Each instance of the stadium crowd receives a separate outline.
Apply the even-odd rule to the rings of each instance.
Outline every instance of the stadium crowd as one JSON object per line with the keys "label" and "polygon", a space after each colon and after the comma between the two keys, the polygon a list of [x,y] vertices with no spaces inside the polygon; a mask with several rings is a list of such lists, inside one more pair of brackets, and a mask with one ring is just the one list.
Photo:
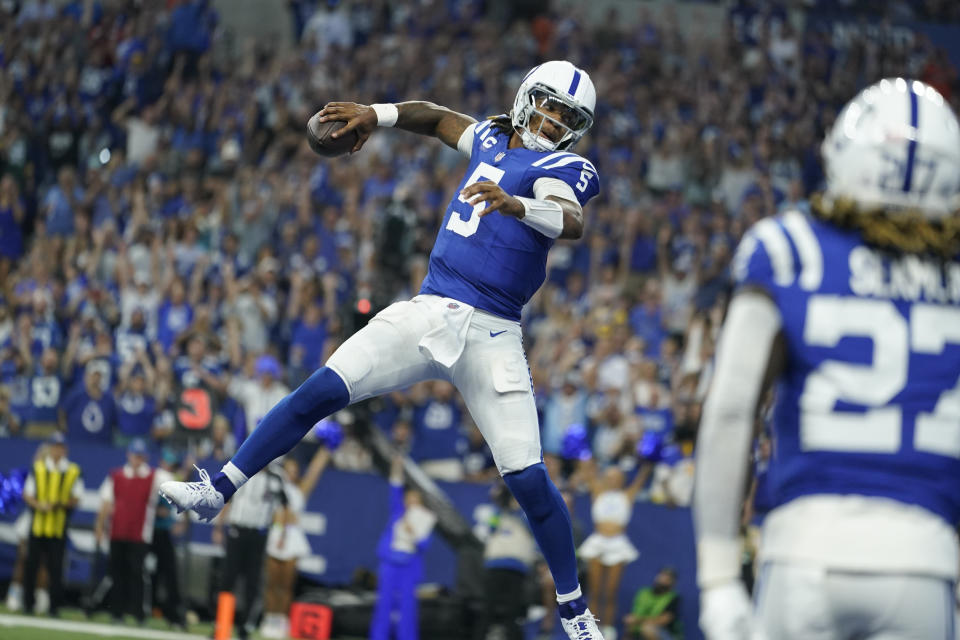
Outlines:
{"label": "stadium crowd", "polygon": [[[206,0],[160,3],[35,0],[0,4],[0,92],[0,435],[42,436],[64,429],[69,441],[96,440],[124,445],[137,436],[226,460],[269,407],[319,366],[338,343],[390,301],[415,295],[441,217],[461,175],[456,152],[402,134],[380,133],[357,155],[327,162],[311,155],[302,135],[308,117],[330,99],[375,102],[428,99],[480,117],[504,112],[524,72],[542,59],[567,58],[590,70],[599,89],[595,129],[577,150],[601,169],[602,194],[588,212],[584,240],[558,243],[550,258],[548,282],[527,309],[524,321],[531,373],[541,411],[543,450],[553,462],[590,455],[602,465],[662,462],[647,496],[684,504],[692,487],[691,455],[718,325],[724,311],[731,257],[741,232],[755,220],[788,207],[803,207],[823,178],[816,141],[854,90],[878,76],[908,75],[928,81],[957,103],[957,75],[945,54],[925,39],[851,38],[840,44],[827,32],[797,29],[784,6],[740,2],[730,8],[726,39],[684,37],[669,10],[659,22],[641,12],[636,29],[613,14],[592,28],[575,12],[541,14],[531,21],[486,16],[484,1],[422,2],[418,11],[389,2],[290,2],[297,44],[286,51],[265,40],[233,42]],[[372,406],[373,420],[439,477],[488,479],[495,473],[490,455],[449,383],[435,382],[396,393]],[[363,469],[371,462],[344,419],[348,440],[333,457],[338,468]],[[895,11],[956,21],[951,2],[891,4]]]}
{"label": "stadium crowd", "polygon": [[[182,457],[228,459],[269,408],[322,364],[337,345],[386,305],[416,294],[446,205],[462,175],[462,159],[455,151],[399,133],[378,132],[356,156],[320,161],[304,142],[305,122],[327,101],[385,102],[425,98],[479,118],[504,112],[526,70],[542,60],[565,58],[590,71],[598,90],[596,126],[577,149],[600,169],[601,195],[587,210],[584,239],[558,243],[550,255],[548,281],[525,311],[523,322],[531,375],[540,408],[543,450],[553,476],[569,490],[621,491],[625,473],[639,472],[629,487],[630,497],[687,505],[693,485],[693,447],[737,241],[753,221],[789,208],[804,208],[823,178],[817,142],[854,91],[879,77],[903,75],[924,79],[960,108],[957,73],[945,53],[919,33],[905,39],[888,23],[839,38],[831,31],[800,27],[804,14],[826,4],[731,3],[721,40],[682,30],[669,9],[654,20],[640,4],[618,10],[640,12],[636,27],[614,11],[593,28],[577,11],[515,15],[528,5],[478,0],[423,0],[416,11],[403,2],[290,0],[295,45],[278,49],[270,39],[235,41],[207,0],[162,3],[29,0],[0,3],[0,435],[102,442],[137,453],[145,437],[172,468]],[[489,451],[450,383],[432,381],[333,416],[347,436],[331,457],[334,468],[369,470],[373,459],[359,434],[367,417],[434,477],[488,482],[497,475]],[[960,22],[960,4],[931,1],[887,3],[888,17]],[[645,610],[640,598],[627,625],[640,627]],[[872,3],[845,2],[842,10],[855,17]],[[677,575],[665,567],[660,581],[671,585]]]}

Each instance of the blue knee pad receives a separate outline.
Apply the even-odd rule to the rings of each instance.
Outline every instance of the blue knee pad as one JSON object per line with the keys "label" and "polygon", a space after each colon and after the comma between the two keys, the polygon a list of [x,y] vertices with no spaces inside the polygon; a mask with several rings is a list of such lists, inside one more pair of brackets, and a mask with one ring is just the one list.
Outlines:
{"label": "blue knee pad", "polygon": [[318,421],[347,406],[350,401],[350,394],[344,382],[337,373],[327,367],[321,367],[293,392],[282,400],[264,416],[256,428],[243,443],[232,460],[233,464],[249,478],[279,456],[286,453],[295,446]]}
{"label": "blue knee pad", "polygon": [[576,555],[569,513],[561,495],[552,481],[542,461],[521,471],[504,475],[504,480],[526,515],[533,534],[553,575],[558,594],[572,593],[578,589]]}

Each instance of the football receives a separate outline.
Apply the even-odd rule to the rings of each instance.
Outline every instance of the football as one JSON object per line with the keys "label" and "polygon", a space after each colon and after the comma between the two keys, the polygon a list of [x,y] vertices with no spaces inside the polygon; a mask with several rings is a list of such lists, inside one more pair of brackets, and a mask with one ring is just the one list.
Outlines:
{"label": "football", "polygon": [[318,113],[308,120],[307,128],[309,145],[314,152],[325,157],[336,157],[349,153],[359,140],[355,130],[340,138],[334,138],[331,134],[347,125],[342,121],[332,121],[320,122]]}

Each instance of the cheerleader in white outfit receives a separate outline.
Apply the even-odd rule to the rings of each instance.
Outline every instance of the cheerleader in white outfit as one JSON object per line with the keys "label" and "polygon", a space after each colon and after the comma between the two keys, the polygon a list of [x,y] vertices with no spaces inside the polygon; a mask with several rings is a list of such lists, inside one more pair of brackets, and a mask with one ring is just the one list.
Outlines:
{"label": "cheerleader in white outfit", "polygon": [[[601,476],[597,476],[592,460],[588,464],[592,502],[591,513],[595,531],[584,541],[579,550],[580,556],[588,561],[588,582],[591,592],[589,609],[598,613],[601,620],[617,621],[616,609],[618,592],[624,567],[638,558],[640,554],[626,535],[626,529],[631,517],[635,498],[645,479],[644,474],[638,473],[633,483],[625,487],[625,475],[618,467],[610,467]],[[604,638],[613,638],[616,631],[611,627],[604,630]]]}
{"label": "cheerleader in white outfit", "polygon": [[314,455],[305,474],[301,478],[299,464],[292,458],[285,458],[282,464],[285,477],[284,488],[288,504],[276,510],[272,527],[268,535],[264,601],[265,613],[260,634],[265,638],[286,638],[288,634],[288,614],[293,597],[297,561],[311,553],[309,542],[299,520],[305,508],[307,498],[311,493],[330,460],[330,450],[322,445]]}

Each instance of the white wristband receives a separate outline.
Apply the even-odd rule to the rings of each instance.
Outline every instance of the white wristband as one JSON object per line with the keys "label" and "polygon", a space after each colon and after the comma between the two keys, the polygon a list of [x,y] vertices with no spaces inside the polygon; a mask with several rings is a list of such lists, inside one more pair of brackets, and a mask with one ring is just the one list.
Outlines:
{"label": "white wristband", "polygon": [[379,103],[370,105],[377,115],[377,125],[381,127],[393,127],[396,123],[399,115],[397,106],[395,104],[385,103]]}
{"label": "white wristband", "polygon": [[561,206],[558,202],[522,197],[516,197],[524,205],[525,215],[520,221],[546,236],[554,239],[559,237],[563,230],[563,211]]}

